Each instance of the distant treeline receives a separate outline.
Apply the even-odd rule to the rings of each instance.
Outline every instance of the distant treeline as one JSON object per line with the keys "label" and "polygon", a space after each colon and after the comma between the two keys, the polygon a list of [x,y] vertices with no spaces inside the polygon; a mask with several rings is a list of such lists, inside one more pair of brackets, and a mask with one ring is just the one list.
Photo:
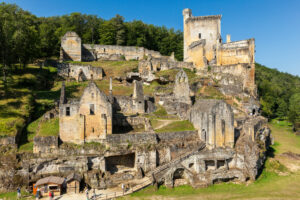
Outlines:
{"label": "distant treeline", "polygon": [[149,49],[158,51],[165,55],[170,55],[173,51],[177,60],[182,60],[183,56],[183,35],[181,31],[177,31],[161,26],[148,25],[140,21],[125,22],[123,16],[117,15],[109,20],[105,20],[95,15],[89,15],[78,13],[73,13],[68,15],[49,17],[38,17],[27,11],[23,10],[15,4],[0,3],[0,48],[1,54],[0,56],[2,64],[9,66],[14,63],[20,63],[24,65],[37,58],[44,58],[59,55],[60,43],[61,37],[68,31],[75,31],[81,38],[83,43],[94,44],[120,45],[133,46],[141,46]]}
{"label": "distant treeline", "polygon": [[294,76],[290,74],[281,72],[275,69],[271,69],[259,64],[256,64],[256,82],[258,89],[258,93],[260,97],[260,101],[262,108],[263,115],[269,118],[288,119],[293,123],[300,122],[300,76]]}

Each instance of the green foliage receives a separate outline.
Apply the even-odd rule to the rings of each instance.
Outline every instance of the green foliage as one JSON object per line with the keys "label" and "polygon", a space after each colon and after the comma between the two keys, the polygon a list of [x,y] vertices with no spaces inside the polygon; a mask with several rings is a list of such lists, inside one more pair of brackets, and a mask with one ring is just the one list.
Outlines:
{"label": "green foliage", "polygon": [[207,69],[209,73],[211,70],[211,66],[207,66],[209,67]]}
{"label": "green foliage", "polygon": [[183,60],[183,35],[181,31],[152,25],[148,25],[140,21],[125,22],[124,17],[117,15],[109,20],[105,20],[97,16],[78,13],[72,13],[68,15],[49,17],[41,17],[39,18],[27,11],[25,11],[16,5],[12,4],[0,3],[0,49],[5,49],[0,55],[5,66],[9,66],[13,63],[21,62],[24,66],[30,61],[36,58],[44,57],[59,56],[60,44],[61,37],[68,31],[75,31],[81,38],[83,43],[93,44],[97,43],[111,45],[116,45],[139,46],[158,51],[165,55],[170,55],[173,51],[178,60]]}
{"label": "green foliage", "polygon": [[58,118],[55,118],[48,120],[41,122],[40,121],[40,126],[38,131],[38,135],[41,136],[57,136],[59,132],[59,120]]}
{"label": "green foliage", "polygon": [[17,192],[10,192],[4,193],[0,193],[0,198],[3,199],[5,198],[11,200],[31,200],[29,199],[33,200],[35,198],[32,195],[27,192],[26,192],[22,190],[21,191],[22,198],[20,199],[17,198]]}
{"label": "green foliage", "polygon": [[300,123],[300,93],[296,93],[292,95],[289,100],[289,116],[288,114],[289,119],[293,124]]}
{"label": "green foliage", "polygon": [[271,119],[275,118],[284,119],[288,116],[290,121],[294,123],[299,120],[300,112],[300,79],[298,76],[294,76],[287,73],[280,72],[275,69],[270,69],[262,65],[256,63],[256,83],[258,87],[258,93],[260,97],[260,102],[262,106],[262,111],[263,115]]}
{"label": "green foliage", "polygon": [[153,114],[157,117],[164,117],[168,115],[167,112],[164,107],[160,106],[159,106],[155,112]]}

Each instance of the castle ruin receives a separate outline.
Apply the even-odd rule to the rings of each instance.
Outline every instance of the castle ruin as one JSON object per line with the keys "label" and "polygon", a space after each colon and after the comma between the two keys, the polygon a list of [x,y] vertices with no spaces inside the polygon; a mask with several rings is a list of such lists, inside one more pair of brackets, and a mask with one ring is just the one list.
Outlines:
{"label": "castle ruin", "polygon": [[[54,111],[58,110],[59,126],[59,136],[40,137],[36,136],[34,140],[34,156],[26,158],[19,173],[29,182],[47,174],[66,174],[72,172],[80,173],[89,187],[101,189],[118,187],[125,182],[138,187],[142,179],[147,181],[143,188],[153,183],[164,184],[169,187],[187,184],[197,187],[202,187],[221,181],[240,181],[255,180],[266,158],[266,151],[272,142],[272,137],[265,118],[259,116],[255,82],[254,39],[232,42],[229,35],[226,43],[222,43],[221,32],[221,15],[193,17],[190,9],[184,9],[184,62],[176,61],[173,56],[163,56],[158,52],[148,50],[142,47],[131,47],[108,45],[97,45],[81,44],[81,40],[75,32],[67,32],[61,42],[61,62],[57,64],[59,76],[63,79],[58,107],[45,113],[44,120],[54,119]],[[63,62],[69,60],[76,61],[125,60],[139,60],[138,71],[130,71],[131,79],[116,77],[106,77],[103,68],[75,63]],[[67,97],[65,82],[72,82],[72,78],[87,84],[79,98]],[[116,95],[113,90],[113,78],[122,89],[131,87],[133,91],[130,95]],[[185,123],[191,126],[190,130],[173,130],[161,131],[161,127],[178,126]],[[164,75],[160,76],[160,71],[167,71]],[[203,96],[207,88],[211,92]],[[103,85],[104,81],[109,82],[109,86]],[[108,93],[103,91],[106,86]],[[72,143],[82,146],[72,146]]]}

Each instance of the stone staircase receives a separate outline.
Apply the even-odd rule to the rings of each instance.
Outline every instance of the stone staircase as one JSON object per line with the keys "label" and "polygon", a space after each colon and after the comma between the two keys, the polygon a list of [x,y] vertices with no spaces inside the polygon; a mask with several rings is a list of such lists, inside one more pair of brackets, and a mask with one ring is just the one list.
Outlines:
{"label": "stone staircase", "polygon": [[202,143],[199,148],[186,152],[186,153],[163,165],[159,166],[153,170],[147,173],[147,174],[144,178],[143,177],[144,181],[137,185],[129,189],[128,191],[124,192],[114,192],[106,194],[104,194],[99,197],[98,197],[94,199],[101,200],[111,199],[115,198],[131,194],[132,193],[140,190],[152,184],[153,184],[154,180],[158,178],[164,174],[171,166],[179,164],[181,162],[191,156],[197,153],[202,150],[206,147],[205,143]]}
{"label": "stone staircase", "polygon": [[205,142],[200,145],[200,148],[198,145],[197,149],[196,149],[189,151],[182,155],[178,157],[163,165],[159,166],[153,170],[148,173],[147,175],[149,178],[156,179],[156,180],[160,178],[165,172],[167,170],[172,166],[176,165],[180,163],[184,160],[197,153],[204,149],[206,146]]}

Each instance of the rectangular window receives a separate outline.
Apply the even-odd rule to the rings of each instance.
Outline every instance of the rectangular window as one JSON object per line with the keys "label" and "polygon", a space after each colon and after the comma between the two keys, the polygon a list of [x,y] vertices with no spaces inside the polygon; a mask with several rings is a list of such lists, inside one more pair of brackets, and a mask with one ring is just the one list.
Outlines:
{"label": "rectangular window", "polygon": [[66,116],[70,116],[70,107],[66,107]]}
{"label": "rectangular window", "polygon": [[198,34],[199,39],[201,39],[201,33]]}
{"label": "rectangular window", "polygon": [[94,104],[90,104],[90,115],[94,115],[95,113],[95,111]]}

